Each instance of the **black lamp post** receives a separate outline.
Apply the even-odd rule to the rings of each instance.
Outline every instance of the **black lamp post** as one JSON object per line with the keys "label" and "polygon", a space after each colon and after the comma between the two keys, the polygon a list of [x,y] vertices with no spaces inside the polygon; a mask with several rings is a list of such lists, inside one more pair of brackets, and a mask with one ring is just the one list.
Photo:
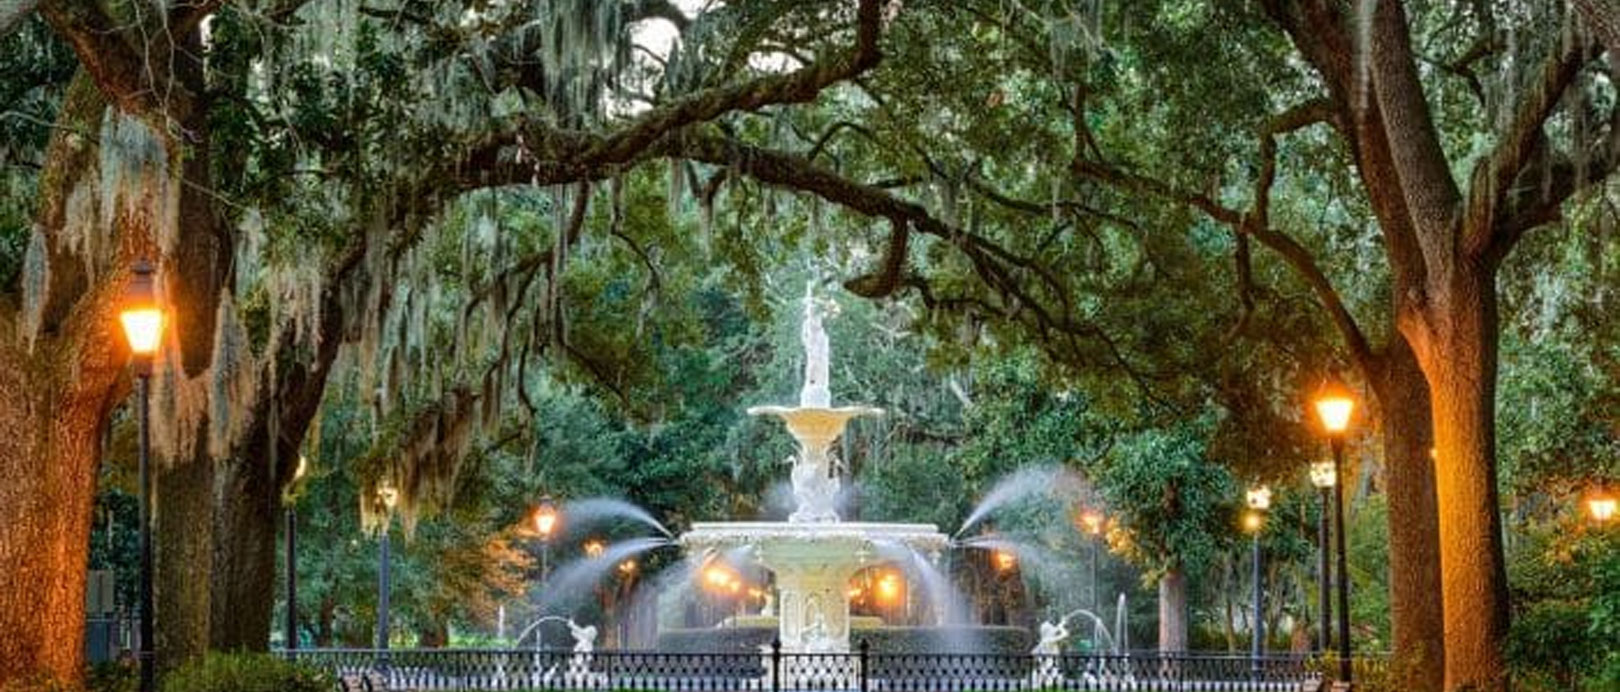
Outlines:
{"label": "black lamp post", "polygon": [[389,642],[390,589],[391,585],[390,564],[391,560],[390,551],[392,513],[398,498],[398,491],[389,485],[382,485],[377,491],[379,499],[384,508],[383,524],[379,532],[379,590],[378,617],[376,637],[376,648],[382,652],[385,660]]}
{"label": "black lamp post", "polygon": [[[1339,675],[1341,681],[1348,683],[1352,681],[1352,671],[1349,617],[1347,556],[1343,482],[1335,482],[1333,488],[1337,562],[1338,637]],[[1332,453],[1335,480],[1343,479],[1343,457],[1344,439],[1355,405],[1353,395],[1343,383],[1330,377],[1316,397],[1315,407],[1324,430],[1328,434]]]}
{"label": "black lamp post", "polygon": [[1252,604],[1252,619],[1251,672],[1257,680],[1262,673],[1262,661],[1265,645],[1263,552],[1260,541],[1260,534],[1264,524],[1264,513],[1269,509],[1271,490],[1265,486],[1259,486],[1248,491],[1246,498],[1248,509],[1243,518],[1244,529],[1251,534],[1251,558],[1253,591]]}
{"label": "black lamp post", "polygon": [[138,638],[139,688],[141,692],[153,692],[155,688],[155,660],[153,626],[153,551],[151,536],[151,504],[149,394],[154,357],[160,342],[165,317],[157,301],[152,266],[144,260],[137,260],[120,315],[120,320],[133,358],[137,404],[138,432],[138,491],[139,551]]}
{"label": "black lamp post", "polygon": [[284,499],[285,540],[286,596],[285,648],[290,651],[298,649],[297,620],[296,540],[297,526],[297,514],[295,506],[297,494],[297,485],[307,471],[307,464],[304,456],[300,457]]}
{"label": "black lamp post", "polygon": [[1330,564],[1331,547],[1330,514],[1332,503],[1331,494],[1336,483],[1336,471],[1334,463],[1330,461],[1312,463],[1310,470],[1311,483],[1319,490],[1321,504],[1318,525],[1319,565],[1319,590],[1318,597],[1320,617],[1318,647],[1318,653],[1324,653],[1332,648],[1332,615],[1331,586],[1332,574]]}

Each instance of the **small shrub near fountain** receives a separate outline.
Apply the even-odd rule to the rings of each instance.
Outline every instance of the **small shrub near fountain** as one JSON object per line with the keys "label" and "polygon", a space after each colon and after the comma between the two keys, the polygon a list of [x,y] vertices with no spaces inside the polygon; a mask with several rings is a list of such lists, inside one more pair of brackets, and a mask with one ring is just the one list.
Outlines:
{"label": "small shrub near fountain", "polygon": [[210,653],[201,659],[184,665],[162,677],[162,692],[330,692],[336,684],[333,678],[325,672],[290,662],[268,654],[222,653]]}

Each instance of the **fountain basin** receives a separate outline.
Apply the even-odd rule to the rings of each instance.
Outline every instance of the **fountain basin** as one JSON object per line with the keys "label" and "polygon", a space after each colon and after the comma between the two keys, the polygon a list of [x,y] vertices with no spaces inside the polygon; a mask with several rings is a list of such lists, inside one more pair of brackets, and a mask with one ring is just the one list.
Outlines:
{"label": "fountain basin", "polygon": [[784,651],[792,653],[840,653],[850,651],[849,580],[862,568],[885,560],[878,555],[881,546],[905,546],[936,561],[949,540],[932,524],[858,523],[716,522],[699,522],[678,540],[688,554],[721,553],[746,546],[750,558],[774,574],[777,593],[778,634]]}
{"label": "fountain basin", "polygon": [[752,416],[770,415],[781,418],[792,435],[803,444],[825,448],[831,444],[842,432],[849,420],[860,417],[884,415],[884,410],[880,408],[861,406],[831,407],[813,407],[755,406],[747,409],[747,413]]}

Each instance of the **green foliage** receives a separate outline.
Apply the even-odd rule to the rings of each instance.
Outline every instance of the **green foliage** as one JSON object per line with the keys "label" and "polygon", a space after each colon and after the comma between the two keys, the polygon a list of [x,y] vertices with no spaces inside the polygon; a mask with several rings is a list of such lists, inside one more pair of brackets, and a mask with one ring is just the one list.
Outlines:
{"label": "green foliage", "polygon": [[1524,525],[1509,552],[1509,574],[1514,593],[1515,615],[1506,650],[1515,672],[1530,689],[1610,689],[1620,669],[1620,625],[1615,621],[1620,612],[1620,536],[1610,529],[1584,527],[1582,518],[1565,516]]}
{"label": "green foliage", "polygon": [[1115,547],[1149,571],[1148,578],[1155,580],[1159,572],[1179,566],[1194,574],[1208,567],[1213,559],[1236,535],[1237,507],[1242,498],[1235,481],[1225,469],[1208,463],[1203,456],[1203,445],[1198,427],[1182,425],[1170,430],[1147,430],[1121,440],[1098,465],[1096,479],[1117,521],[1127,531],[1118,537]]}
{"label": "green foliage", "polygon": [[328,692],[336,683],[323,671],[309,668],[266,654],[226,653],[210,653],[165,675],[162,681],[162,692]]}

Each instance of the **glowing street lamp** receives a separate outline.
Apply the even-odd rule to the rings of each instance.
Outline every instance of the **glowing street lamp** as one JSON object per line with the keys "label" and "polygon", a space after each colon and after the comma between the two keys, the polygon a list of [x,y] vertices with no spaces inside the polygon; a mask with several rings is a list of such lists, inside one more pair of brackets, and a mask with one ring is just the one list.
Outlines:
{"label": "glowing street lamp", "polygon": [[549,547],[550,539],[559,524],[559,515],[550,495],[544,495],[534,513],[532,519],[535,530],[541,541],[541,584],[545,587],[549,578]]}
{"label": "glowing street lamp", "polygon": [[1263,512],[1270,508],[1272,491],[1269,487],[1263,485],[1248,490],[1246,494],[1246,504],[1250,509]]}
{"label": "glowing street lamp", "polygon": [[1353,393],[1337,378],[1329,377],[1316,394],[1313,404],[1323,430],[1327,433],[1332,451],[1335,538],[1338,608],[1338,635],[1339,680],[1348,684],[1352,681],[1348,583],[1347,552],[1345,532],[1343,485],[1343,447],[1349,424],[1356,405]]}
{"label": "glowing street lamp", "polygon": [[1081,512],[1078,518],[1078,522],[1084,532],[1094,536],[1098,536],[1102,533],[1106,519],[1102,513],[1094,509],[1086,509]]}
{"label": "glowing street lamp", "polygon": [[1331,436],[1342,436],[1348,429],[1349,423],[1355,408],[1354,394],[1338,378],[1329,378],[1318,391],[1313,403],[1323,430]]}
{"label": "glowing street lamp", "polygon": [[600,557],[605,551],[606,545],[602,540],[594,538],[586,541],[583,545],[583,550],[587,557],[594,559]]}
{"label": "glowing street lamp", "polygon": [[636,573],[639,568],[637,561],[633,559],[627,559],[618,564],[617,569],[626,578],[632,577]]}
{"label": "glowing street lamp", "polygon": [[533,521],[537,534],[544,540],[549,540],[556,528],[559,520],[558,513],[553,503],[551,496],[545,495],[533,515]]}
{"label": "glowing street lamp", "polygon": [[154,358],[161,342],[164,321],[164,314],[156,296],[153,267],[144,260],[137,260],[132,268],[132,275],[118,316],[133,359],[137,402],[138,446],[139,593],[138,600],[139,617],[138,634],[139,688],[141,692],[153,692],[155,688],[155,662],[153,624],[153,555],[151,539],[150,415],[149,407],[150,385]]}
{"label": "glowing street lamp", "polygon": [[151,360],[160,345],[165,320],[163,311],[156,297],[154,270],[146,260],[138,260],[132,268],[132,277],[125,294],[119,317],[131,353],[138,357],[137,365],[145,365],[145,375],[150,375]]}
{"label": "glowing street lamp", "polygon": [[1600,490],[1587,499],[1587,509],[1594,520],[1601,524],[1606,524],[1614,519],[1620,506],[1615,497]]}

